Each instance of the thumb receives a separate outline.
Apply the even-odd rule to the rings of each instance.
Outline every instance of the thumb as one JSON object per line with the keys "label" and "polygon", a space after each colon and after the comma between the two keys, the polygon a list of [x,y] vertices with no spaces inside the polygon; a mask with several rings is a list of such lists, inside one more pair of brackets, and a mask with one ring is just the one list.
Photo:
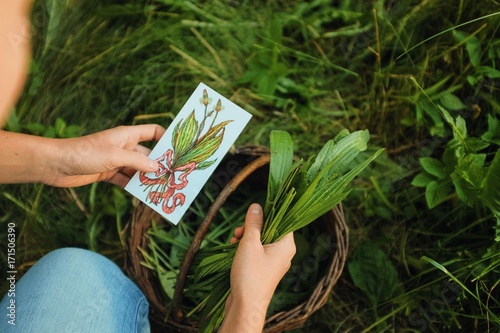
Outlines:
{"label": "thumb", "polygon": [[260,239],[263,223],[263,214],[261,206],[255,203],[248,208],[245,220],[245,231],[243,237],[252,235],[253,237],[257,237]]}

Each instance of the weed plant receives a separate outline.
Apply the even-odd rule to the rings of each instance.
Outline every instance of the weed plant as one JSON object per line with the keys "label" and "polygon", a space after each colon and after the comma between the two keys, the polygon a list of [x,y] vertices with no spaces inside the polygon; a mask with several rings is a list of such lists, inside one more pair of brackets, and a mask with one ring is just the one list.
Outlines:
{"label": "weed plant", "polygon": [[[207,1],[203,2],[172,0],[141,1],[93,0],[81,1],[37,0],[32,15],[33,56],[28,81],[6,129],[55,137],[82,135],[118,125],[156,122],[166,127],[201,80],[255,116],[237,143],[267,145],[270,131],[277,128],[289,131],[300,156],[319,149],[325,142],[346,127],[350,131],[368,129],[371,134],[371,155],[379,146],[387,149],[354,183],[351,195],[344,203],[350,234],[351,249],[345,270],[324,308],[313,315],[299,332],[498,332],[500,328],[500,254],[498,242],[499,191],[498,148],[500,141],[500,36],[500,4],[498,0],[416,1],[366,1],[334,0]],[[19,276],[44,254],[62,246],[80,246],[100,252],[121,264],[123,257],[123,226],[130,218],[133,202],[128,194],[108,184],[100,183],[76,189],[58,189],[40,185],[5,185],[0,187],[0,239],[5,243],[8,222],[15,222],[17,231],[16,254]],[[476,143],[473,150],[457,150],[452,123]],[[7,252],[2,248],[0,255],[3,268]],[[16,36],[15,42],[26,42],[26,36]],[[7,290],[4,278],[1,291]]]}

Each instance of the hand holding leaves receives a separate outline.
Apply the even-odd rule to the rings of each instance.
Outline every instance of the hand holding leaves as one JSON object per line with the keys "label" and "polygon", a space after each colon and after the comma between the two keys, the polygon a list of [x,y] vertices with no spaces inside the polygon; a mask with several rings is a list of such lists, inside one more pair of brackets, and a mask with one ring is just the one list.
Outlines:
{"label": "hand holding leaves", "polygon": [[[350,193],[346,188],[353,179],[358,174],[382,152],[382,149],[350,169],[349,165],[362,151],[366,150],[369,137],[368,131],[359,131],[352,133],[345,130],[326,143],[316,158],[312,157],[305,161],[301,160],[294,162],[293,143],[289,133],[281,131],[271,131],[271,156],[267,198],[264,213],[264,222],[261,237],[262,244],[274,243],[289,233],[304,227],[331,209]],[[191,282],[185,294],[206,292],[206,297],[191,314],[201,310],[202,325],[199,332],[213,332],[220,324],[224,316],[223,307],[229,292],[229,275],[236,250],[236,245],[228,245],[215,248],[199,250],[196,260],[198,264],[193,273]]]}

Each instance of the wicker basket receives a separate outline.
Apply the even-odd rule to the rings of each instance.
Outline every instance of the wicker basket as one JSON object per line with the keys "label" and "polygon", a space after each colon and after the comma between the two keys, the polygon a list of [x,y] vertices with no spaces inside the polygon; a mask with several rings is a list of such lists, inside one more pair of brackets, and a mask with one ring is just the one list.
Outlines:
{"label": "wicker basket", "polygon": [[[235,170],[234,165],[243,165],[240,171],[234,171],[235,175],[227,182],[210,208],[198,229],[184,258],[177,280],[172,307],[166,320],[167,310],[165,306],[165,297],[159,282],[153,272],[140,264],[144,260],[138,248],[147,249],[148,245],[148,231],[153,220],[157,222],[161,220],[161,216],[142,203],[134,209],[131,219],[127,225],[125,231],[127,235],[125,270],[130,277],[137,283],[146,296],[150,304],[150,318],[153,331],[156,327],[178,332],[198,332],[197,323],[190,322],[184,318],[181,310],[183,291],[187,275],[191,262],[199,247],[212,221],[220,208],[232,192],[245,180],[257,179],[261,181],[268,171],[269,153],[266,148],[253,147],[243,147],[228,155],[217,170],[227,165],[228,160],[233,163],[230,169]],[[312,293],[307,300],[286,311],[279,312],[266,320],[264,332],[269,333],[276,333],[301,327],[309,316],[324,305],[332,288],[336,283],[343,270],[347,254],[348,244],[348,232],[341,204],[311,224],[329,234],[334,241],[334,246],[324,261],[326,268],[324,275],[320,278]]]}

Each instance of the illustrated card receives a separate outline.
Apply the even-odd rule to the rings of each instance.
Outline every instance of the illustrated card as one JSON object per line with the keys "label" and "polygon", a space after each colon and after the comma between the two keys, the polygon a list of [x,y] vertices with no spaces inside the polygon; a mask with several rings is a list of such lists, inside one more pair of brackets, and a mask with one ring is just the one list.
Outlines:
{"label": "illustrated card", "polygon": [[129,192],[152,208],[173,224],[177,224],[209,178],[217,166],[241,132],[251,118],[250,114],[201,82],[152,151],[149,157],[159,162],[159,169],[155,172],[137,172],[132,178],[125,188]]}

